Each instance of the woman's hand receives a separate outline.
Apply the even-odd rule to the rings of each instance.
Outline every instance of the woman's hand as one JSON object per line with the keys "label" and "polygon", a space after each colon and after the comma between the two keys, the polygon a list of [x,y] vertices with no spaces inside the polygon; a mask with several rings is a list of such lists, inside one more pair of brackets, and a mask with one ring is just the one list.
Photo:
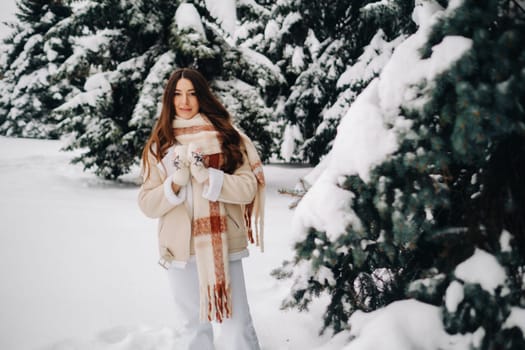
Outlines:
{"label": "woman's hand", "polygon": [[166,155],[162,160],[167,172],[167,175],[172,177],[172,182],[179,187],[176,191],[174,186],[172,184],[175,194],[180,188],[188,183],[190,178],[190,174],[189,163],[187,157],[187,145],[177,145],[171,147]]}
{"label": "woman's hand", "polygon": [[187,157],[189,161],[190,165],[190,172],[197,182],[202,183],[209,179],[209,171],[204,162],[204,156],[201,149],[198,144],[190,143],[187,149]]}

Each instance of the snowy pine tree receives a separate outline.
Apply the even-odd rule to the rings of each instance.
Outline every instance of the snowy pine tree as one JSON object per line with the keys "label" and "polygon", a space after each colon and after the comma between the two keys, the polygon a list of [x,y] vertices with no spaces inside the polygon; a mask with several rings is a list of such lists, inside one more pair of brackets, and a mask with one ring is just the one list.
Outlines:
{"label": "snowy pine tree", "polygon": [[[355,96],[348,96],[348,87],[337,81],[351,63],[357,61],[364,48],[381,28],[385,40],[391,40],[404,33],[413,32],[413,25],[409,16],[412,10],[412,4],[405,1],[378,2],[378,4],[367,4],[371,1],[350,1],[346,0],[313,2],[309,1],[294,0],[292,1],[277,1],[272,10],[271,18],[266,25],[264,33],[265,37],[263,52],[279,66],[287,80],[287,87],[283,90],[276,106],[281,122],[281,126],[284,137],[281,147],[281,157],[287,161],[305,161],[315,165],[328,152],[340,119]],[[359,86],[353,86],[354,91],[359,92],[374,76],[368,76]]]}
{"label": "snowy pine tree", "polygon": [[444,325],[448,332],[468,335],[467,349],[521,349],[525,344],[524,334],[514,320],[523,313],[525,278],[525,186],[522,180],[525,173],[525,116],[522,103],[525,99],[524,71],[525,63],[524,39],[525,11],[517,2],[503,0],[469,1],[451,1],[443,12],[437,2],[417,1],[413,17],[419,27],[417,32],[398,45],[391,58],[379,75],[356,99],[343,120],[323,171],[298,207],[295,224],[299,234],[295,259],[276,272],[278,277],[294,277],[294,288],[285,306],[305,308],[323,292],[330,298],[323,325],[337,332],[346,328],[349,317],[355,310],[372,311],[397,300],[413,298],[442,307]]}
{"label": "snowy pine tree", "polygon": [[139,89],[161,50],[158,41],[167,37],[162,24],[168,22],[162,9],[144,1],[130,3],[109,0],[100,2],[83,2],[61,29],[62,33],[67,32],[67,37],[74,49],[72,54],[61,68],[62,77],[78,88],[70,94],[67,102],[56,108],[54,112],[62,121],[59,126],[61,131],[70,135],[66,150],[80,148],[84,150],[82,154],[75,158],[73,162],[81,162],[85,168],[93,168],[98,175],[107,178],[115,178],[128,171],[131,165],[135,162],[143,141],[133,142],[133,138],[123,137],[132,130],[129,122],[138,98]]}
{"label": "snowy pine tree", "polygon": [[6,49],[1,64],[1,69],[3,77],[0,83],[0,134],[42,138],[52,138],[58,135],[53,126],[54,122],[49,112],[63,102],[63,96],[59,93],[60,87],[54,85],[53,77],[58,65],[67,57],[70,48],[60,44],[60,40],[49,34],[55,25],[71,14],[71,8],[59,1],[44,1],[22,0],[17,3],[18,9],[17,15],[18,22],[11,23],[12,32],[4,41]]}
{"label": "snowy pine tree", "polygon": [[[434,259],[438,263],[448,262],[455,270],[442,269],[442,273],[448,273],[444,300],[454,299],[457,292],[464,297],[456,303],[442,303],[445,325],[450,333],[482,332],[483,336],[479,345],[479,349],[519,349],[525,347],[525,334],[517,327],[511,325],[512,314],[525,307],[523,292],[525,285],[525,187],[523,180],[525,173],[525,113],[522,105],[525,100],[525,49],[522,44],[525,39],[525,8],[514,1],[505,0],[465,1],[456,8],[453,16],[443,19],[435,26],[425,50],[428,56],[431,47],[452,35],[461,35],[472,39],[472,48],[468,56],[436,81],[436,87],[422,112],[423,120],[433,121],[429,134],[430,141],[439,137],[448,141],[443,149],[431,150],[426,160],[441,165],[441,174],[447,175],[448,202],[445,208],[435,211],[435,226],[426,240],[440,248]],[[465,264],[479,264],[483,259],[500,269],[499,279],[491,285],[465,273]],[[460,234],[438,234],[452,227],[462,229]],[[472,256],[463,263],[465,255]],[[491,274],[488,267],[484,274]]]}

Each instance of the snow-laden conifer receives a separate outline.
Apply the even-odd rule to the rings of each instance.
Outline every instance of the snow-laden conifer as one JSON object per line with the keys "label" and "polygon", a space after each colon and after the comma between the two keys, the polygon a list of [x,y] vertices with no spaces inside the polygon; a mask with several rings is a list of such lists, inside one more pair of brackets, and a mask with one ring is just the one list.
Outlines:
{"label": "snow-laden conifer", "polygon": [[[294,219],[294,231],[297,238],[295,259],[276,272],[278,277],[293,277],[294,287],[285,305],[305,309],[323,293],[329,299],[324,317],[324,327],[338,332],[350,328],[350,334],[358,339],[342,348],[356,350],[387,346],[381,339],[387,327],[403,317],[403,309],[422,320],[440,315],[441,322],[432,334],[418,333],[416,324],[409,320],[393,332],[388,328],[388,346],[392,349],[427,349],[443,348],[466,349],[519,349],[525,345],[523,322],[516,321],[525,306],[523,296],[525,261],[524,219],[525,134],[522,102],[525,98],[523,41],[525,10],[513,1],[450,1],[444,9],[438,2],[417,0],[412,17],[419,28],[397,45],[379,73],[354,100],[340,123],[331,151],[310,179],[312,185],[298,206]],[[352,83],[352,77],[344,74],[339,81]],[[404,299],[416,299],[419,303],[399,302]]]}

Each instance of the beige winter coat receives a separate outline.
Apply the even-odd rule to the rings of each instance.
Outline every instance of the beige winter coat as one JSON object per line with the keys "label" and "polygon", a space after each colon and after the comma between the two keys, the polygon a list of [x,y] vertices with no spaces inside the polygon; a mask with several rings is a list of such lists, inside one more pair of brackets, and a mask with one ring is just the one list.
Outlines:
{"label": "beige winter coat", "polygon": [[[177,205],[171,204],[166,197],[164,190],[164,182],[166,178],[163,172],[158,169],[156,159],[151,155],[149,159],[150,174],[141,187],[139,193],[138,202],[141,209],[146,216],[159,219],[158,227],[159,251],[161,256],[167,247],[173,255],[176,262],[187,262],[190,256],[194,254],[194,246],[191,231],[191,214],[184,203]],[[244,163],[232,174],[225,174],[221,191],[218,200],[224,203],[227,214],[227,225],[228,245],[230,254],[245,250],[247,246],[247,230],[244,218],[244,205],[250,203],[254,198],[257,188],[257,181],[244,154]],[[192,179],[192,193],[202,193],[202,185]]]}

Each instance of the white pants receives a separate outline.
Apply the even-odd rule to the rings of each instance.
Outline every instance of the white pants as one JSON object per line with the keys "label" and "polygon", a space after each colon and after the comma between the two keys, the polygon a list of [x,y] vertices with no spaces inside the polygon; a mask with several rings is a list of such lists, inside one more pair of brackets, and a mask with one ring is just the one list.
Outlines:
{"label": "white pants", "polygon": [[[195,261],[191,261],[183,268],[171,267],[167,270],[178,316],[184,320],[184,325],[182,331],[182,349],[193,350],[214,350],[213,328],[210,322],[200,321],[199,316],[200,301],[197,269]],[[242,263],[242,259],[229,262],[230,281],[232,292],[232,318],[225,319],[217,325],[220,329],[223,348],[230,350],[260,350],[258,341],[250,314],[247,298]]]}

